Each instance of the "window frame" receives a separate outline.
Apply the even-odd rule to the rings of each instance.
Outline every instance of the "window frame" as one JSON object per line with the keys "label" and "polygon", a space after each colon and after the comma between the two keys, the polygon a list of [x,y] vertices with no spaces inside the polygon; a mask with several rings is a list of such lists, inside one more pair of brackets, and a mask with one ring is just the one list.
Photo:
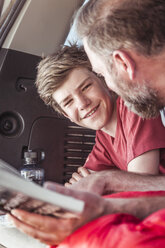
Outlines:
{"label": "window frame", "polygon": [[26,1],[27,0],[16,0],[16,1],[9,11],[9,13],[7,15],[5,19],[0,22],[0,48],[1,48],[6,37],[14,23],[22,8]]}

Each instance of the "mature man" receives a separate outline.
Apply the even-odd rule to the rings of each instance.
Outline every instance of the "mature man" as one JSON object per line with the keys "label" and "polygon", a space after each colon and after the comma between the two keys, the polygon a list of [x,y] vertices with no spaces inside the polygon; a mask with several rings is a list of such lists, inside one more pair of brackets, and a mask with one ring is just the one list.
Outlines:
{"label": "mature man", "polygon": [[104,76],[108,86],[121,96],[129,107],[143,117],[148,118],[156,116],[165,103],[165,88],[164,84],[165,72],[165,12],[165,2],[162,0],[121,0],[91,0],[84,6],[80,10],[77,17],[77,30],[79,35],[83,40],[84,46],[93,67],[93,70]]}
{"label": "mature man", "polygon": [[[108,86],[122,96],[128,106],[134,111],[145,117],[152,117],[157,115],[160,109],[162,109],[165,103],[164,69],[165,63],[165,54],[164,50],[165,42],[165,4],[164,0],[92,0],[83,7],[78,16],[77,24],[80,36],[82,36],[86,51],[96,72],[103,75],[107,82]],[[84,211],[78,218],[70,219],[52,219],[48,217],[40,216],[33,214],[29,214],[20,210],[13,210],[12,213],[16,217],[11,217],[17,227],[28,234],[37,238],[48,244],[58,243],[79,227],[91,220],[109,213],[118,213],[116,212],[130,213],[138,217],[143,218],[153,212],[165,206],[165,197],[158,197],[119,199],[104,199],[94,194],[66,189],[61,186],[48,183],[47,187],[71,196],[84,200],[86,203]],[[153,183],[157,180],[154,176]],[[100,187],[105,187],[105,185],[100,185]],[[162,229],[162,236],[164,234]]]}

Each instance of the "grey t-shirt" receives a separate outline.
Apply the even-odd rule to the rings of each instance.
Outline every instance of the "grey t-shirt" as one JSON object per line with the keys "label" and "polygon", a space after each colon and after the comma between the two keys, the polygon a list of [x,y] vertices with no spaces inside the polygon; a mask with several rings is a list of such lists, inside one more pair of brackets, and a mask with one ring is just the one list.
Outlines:
{"label": "grey t-shirt", "polygon": [[165,126],[165,106],[164,109],[160,110],[161,119],[164,126]]}

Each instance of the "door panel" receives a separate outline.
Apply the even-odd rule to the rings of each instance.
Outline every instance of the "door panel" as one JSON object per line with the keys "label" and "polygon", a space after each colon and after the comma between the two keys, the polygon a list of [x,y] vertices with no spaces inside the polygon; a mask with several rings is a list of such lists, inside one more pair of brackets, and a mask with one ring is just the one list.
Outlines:
{"label": "door panel", "polygon": [[22,162],[21,160],[22,146],[28,146],[29,135],[34,121],[38,118],[42,116],[56,116],[56,113],[50,109],[46,107],[39,97],[36,91],[34,84],[36,73],[36,66],[40,58],[36,56],[12,50],[2,50],[2,48],[0,52],[1,60],[0,85],[0,157],[6,161],[12,164],[14,167],[19,168]]}

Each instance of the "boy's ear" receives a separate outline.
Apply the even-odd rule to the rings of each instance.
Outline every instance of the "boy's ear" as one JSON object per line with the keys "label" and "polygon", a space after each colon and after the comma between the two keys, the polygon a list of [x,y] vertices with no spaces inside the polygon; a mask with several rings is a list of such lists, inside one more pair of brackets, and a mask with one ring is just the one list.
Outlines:
{"label": "boy's ear", "polygon": [[62,110],[62,114],[67,118],[69,118],[67,114],[63,111]]}
{"label": "boy's ear", "polygon": [[134,80],[135,74],[135,62],[131,56],[126,52],[121,50],[117,50],[113,52],[113,58],[117,69],[119,73],[127,73],[128,76],[130,80]]}
{"label": "boy's ear", "polygon": [[71,118],[63,111],[62,110],[62,114],[72,122],[73,122]]}

